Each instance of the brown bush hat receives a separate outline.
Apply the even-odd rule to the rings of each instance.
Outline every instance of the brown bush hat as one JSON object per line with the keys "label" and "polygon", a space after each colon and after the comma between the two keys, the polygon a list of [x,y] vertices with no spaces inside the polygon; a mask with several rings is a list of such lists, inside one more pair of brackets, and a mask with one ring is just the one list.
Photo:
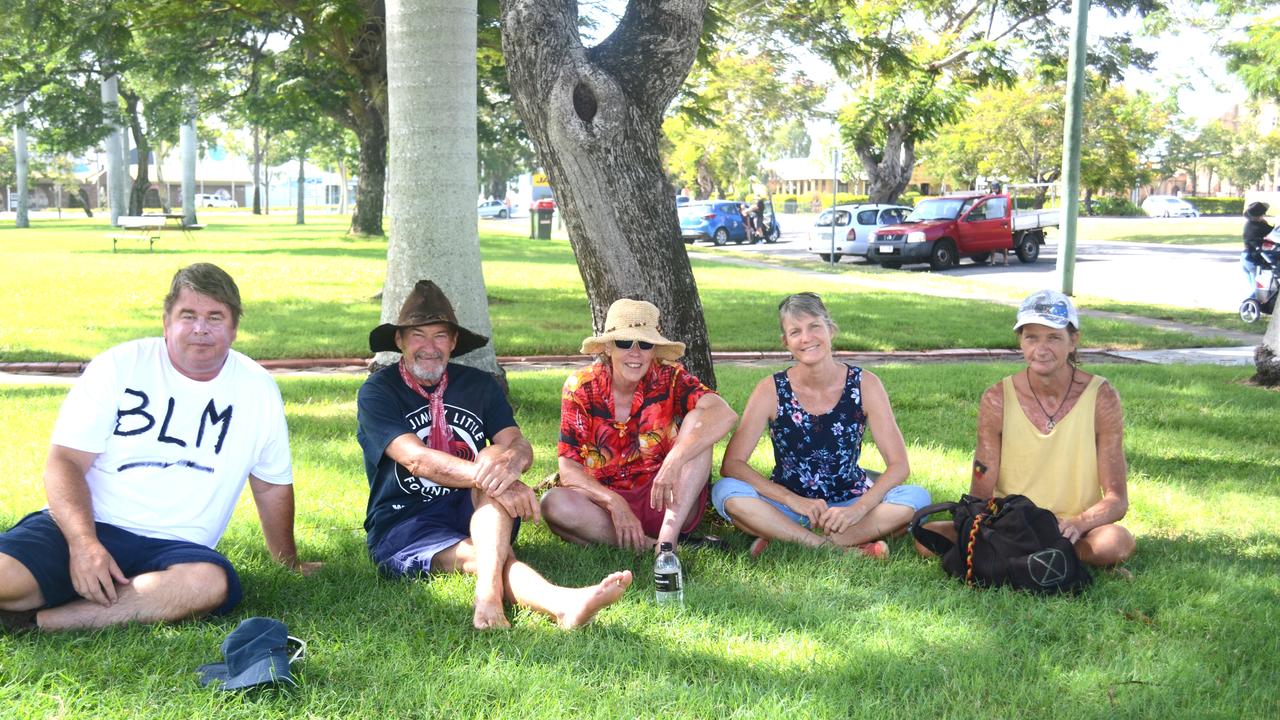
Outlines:
{"label": "brown bush hat", "polygon": [[614,302],[607,312],[603,334],[584,339],[580,352],[591,355],[598,355],[615,340],[628,340],[648,342],[654,345],[655,357],[660,360],[676,360],[684,354],[686,344],[666,339],[659,333],[660,310],[650,302],[623,298]]}
{"label": "brown bush hat", "polygon": [[403,304],[396,322],[379,325],[369,334],[369,347],[374,352],[400,352],[395,341],[396,332],[401,329],[436,323],[450,324],[457,334],[457,343],[450,357],[457,357],[482,347],[488,342],[488,338],[473,332],[459,325],[452,305],[442,290],[431,280],[420,280],[415,286]]}

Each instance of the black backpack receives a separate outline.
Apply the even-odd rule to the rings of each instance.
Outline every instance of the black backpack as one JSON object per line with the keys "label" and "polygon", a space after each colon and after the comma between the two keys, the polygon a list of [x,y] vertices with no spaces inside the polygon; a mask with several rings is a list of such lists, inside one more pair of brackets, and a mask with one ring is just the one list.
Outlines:
{"label": "black backpack", "polygon": [[[1014,495],[986,500],[965,494],[960,501],[933,504],[917,511],[909,527],[916,540],[940,557],[943,571],[971,585],[986,587],[1006,585],[1016,589],[1045,594],[1077,592],[1091,583],[1092,577],[1076,555],[1072,544],[1060,533],[1057,519],[1053,513],[1037,506],[1025,496]],[[943,536],[924,527],[923,522],[932,513],[950,511],[959,542],[954,543]]]}

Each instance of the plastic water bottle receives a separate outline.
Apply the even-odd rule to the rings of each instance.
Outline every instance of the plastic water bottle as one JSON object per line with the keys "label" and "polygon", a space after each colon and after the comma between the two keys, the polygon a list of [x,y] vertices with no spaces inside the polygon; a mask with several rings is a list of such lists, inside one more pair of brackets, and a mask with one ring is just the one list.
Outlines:
{"label": "plastic water bottle", "polygon": [[683,604],[683,577],[680,563],[674,552],[672,542],[662,542],[655,562],[654,577],[656,589],[656,600],[659,604],[668,603]]}

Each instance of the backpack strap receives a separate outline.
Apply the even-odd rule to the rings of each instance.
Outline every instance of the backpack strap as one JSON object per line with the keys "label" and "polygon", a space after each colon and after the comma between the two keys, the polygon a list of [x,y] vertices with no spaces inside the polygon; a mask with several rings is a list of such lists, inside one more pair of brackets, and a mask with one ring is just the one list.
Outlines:
{"label": "backpack strap", "polygon": [[920,544],[938,556],[942,556],[954,546],[953,542],[944,536],[924,527],[923,522],[932,514],[942,512],[952,512],[961,503],[951,502],[943,502],[929,505],[916,512],[908,527],[909,531]]}
{"label": "backpack strap", "polygon": [[965,574],[964,579],[966,584],[971,586],[974,584],[973,579],[973,563],[976,540],[981,524],[982,520],[990,514],[989,512],[975,515],[971,524],[968,538],[965,547]]}

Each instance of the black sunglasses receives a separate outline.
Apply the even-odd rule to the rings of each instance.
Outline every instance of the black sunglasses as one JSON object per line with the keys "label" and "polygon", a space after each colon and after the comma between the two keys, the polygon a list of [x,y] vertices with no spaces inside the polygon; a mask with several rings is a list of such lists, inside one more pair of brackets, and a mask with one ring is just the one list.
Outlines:
{"label": "black sunglasses", "polygon": [[628,350],[632,348],[633,343],[638,344],[639,349],[646,351],[650,350],[654,348],[654,343],[644,341],[622,340],[614,340],[613,343],[618,350]]}

